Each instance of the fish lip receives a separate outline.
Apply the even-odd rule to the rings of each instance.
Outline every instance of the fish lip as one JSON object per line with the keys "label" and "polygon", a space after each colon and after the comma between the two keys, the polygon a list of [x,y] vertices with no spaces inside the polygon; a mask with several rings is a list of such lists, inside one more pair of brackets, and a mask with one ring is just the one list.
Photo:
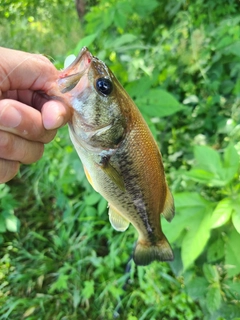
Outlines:
{"label": "fish lip", "polygon": [[92,54],[90,52],[87,47],[83,47],[81,51],[74,61],[63,71],[66,73],[71,74],[81,72],[83,68],[86,68],[86,66],[90,65],[92,61],[94,58]]}
{"label": "fish lip", "polygon": [[60,72],[58,81],[57,82],[61,93],[65,93],[71,91],[77,84],[90,67],[91,64],[94,59],[93,55],[90,52],[87,47],[83,47],[81,51],[74,61],[70,64],[67,68]]}

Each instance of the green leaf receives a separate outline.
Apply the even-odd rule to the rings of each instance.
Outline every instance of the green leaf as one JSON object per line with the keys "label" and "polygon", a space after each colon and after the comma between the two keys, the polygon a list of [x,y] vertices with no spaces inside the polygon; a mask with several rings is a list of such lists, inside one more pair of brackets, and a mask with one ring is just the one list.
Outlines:
{"label": "green leaf", "polygon": [[205,276],[208,281],[209,282],[211,283],[215,282],[219,282],[219,276],[216,266],[215,266],[208,264],[205,263],[203,266],[203,271]]}
{"label": "green leaf", "polygon": [[201,277],[196,277],[186,284],[187,291],[191,298],[194,299],[200,299],[205,297],[208,285],[208,283],[205,278]]}
{"label": "green leaf", "polygon": [[235,299],[240,301],[240,280],[235,278],[236,279],[230,279],[232,280],[228,279],[223,282],[224,286],[225,285],[227,290],[231,292],[231,294],[234,294],[235,295]]}
{"label": "green leaf", "polygon": [[89,299],[94,293],[94,281],[92,280],[88,281],[84,281],[84,287],[81,293],[85,299]]}
{"label": "green leaf", "polygon": [[137,80],[129,82],[125,87],[125,89],[133,99],[135,98],[144,96],[145,92],[146,92],[151,89],[150,88],[152,84],[153,79],[152,78],[148,76],[144,76]]}
{"label": "green leaf", "polygon": [[233,230],[228,236],[226,241],[225,252],[225,263],[227,266],[227,272],[230,277],[233,276],[237,275],[240,271],[240,258],[239,249],[240,239],[240,235],[237,231]]}
{"label": "green leaf", "polygon": [[204,215],[207,211],[211,212],[212,208],[212,203],[206,200],[197,193],[185,192],[181,192],[183,193],[178,193],[174,194],[174,198],[176,210],[178,213],[170,223],[165,221],[165,219],[162,219],[162,227],[164,231],[167,235],[168,240],[171,242],[175,242],[179,237],[184,230],[188,231],[187,230],[195,227],[197,218],[197,225],[199,220],[201,220]]}
{"label": "green leaf", "polygon": [[171,115],[179,111],[184,109],[185,107],[178,102],[174,97],[174,96],[167,92],[167,91],[157,88],[153,88],[155,89],[150,89],[149,91],[145,91],[145,92],[144,96],[137,100],[136,102],[142,112],[152,117],[162,117]]}
{"label": "green leaf", "polygon": [[232,217],[232,221],[235,228],[240,235],[240,212],[238,211],[234,211]]}
{"label": "green leaf", "polygon": [[5,219],[1,213],[0,216],[0,233],[2,233],[6,231],[6,228]]}
{"label": "green leaf", "polygon": [[73,296],[73,305],[75,310],[78,306],[80,302],[81,298],[81,294],[79,289],[75,288],[74,287]]}
{"label": "green leaf", "polygon": [[189,172],[185,173],[186,176],[198,182],[212,185],[213,186],[224,186],[230,182],[234,177],[238,171],[239,165],[239,157],[233,145],[229,144],[224,153],[223,162],[221,159],[219,152],[207,146],[194,146],[194,154],[196,162],[196,167],[191,169]]}
{"label": "green leaf", "polygon": [[206,212],[204,217],[203,218],[201,214],[196,215],[198,216],[192,217],[192,219],[194,223],[186,234],[183,240],[182,245],[182,255],[183,265],[185,270],[193,263],[202,252],[210,237],[211,218],[210,213]]}
{"label": "green leaf", "polygon": [[5,217],[5,221],[7,230],[11,232],[17,232],[19,231],[20,223],[19,219],[14,215],[12,214],[6,214]]}
{"label": "green leaf", "polygon": [[194,149],[194,153],[196,161],[198,166],[206,170],[207,171],[218,174],[221,169],[222,165],[221,166],[221,161],[219,153],[215,150],[207,146],[195,146]]}
{"label": "green leaf", "polygon": [[68,281],[69,277],[68,275],[60,274],[58,278],[51,286],[49,290],[50,293],[52,293],[58,290],[61,291],[68,289]]}
{"label": "green leaf", "polygon": [[189,216],[181,213],[178,213],[171,222],[171,223],[168,222],[164,219],[162,219],[161,224],[162,224],[162,228],[164,232],[167,236],[168,241],[171,243],[175,242],[179,237],[183,231],[187,228],[189,219]]}
{"label": "green leaf", "polygon": [[131,43],[132,43],[138,39],[139,38],[135,35],[126,33],[127,34],[124,34],[118,37],[114,40],[111,43],[111,47],[114,51],[115,48],[115,50],[120,47],[124,45],[124,44]]}
{"label": "green leaf", "polygon": [[183,193],[178,193],[174,194],[174,199],[177,210],[184,210],[189,209],[193,212],[198,212],[203,210],[205,211],[208,209],[206,208],[211,208],[212,204],[212,203],[203,198],[200,194],[193,192],[181,192]]}
{"label": "green leaf", "polygon": [[192,179],[197,182],[202,183],[208,184],[209,183],[214,179],[214,174],[210,172],[203,169],[194,168],[184,174],[187,177]]}
{"label": "green leaf", "polygon": [[223,161],[224,171],[224,179],[226,182],[230,182],[238,172],[238,171],[240,164],[240,159],[238,154],[233,144],[231,143],[229,143],[229,144],[225,150],[224,155]]}
{"label": "green leaf", "polygon": [[215,311],[220,308],[221,302],[221,294],[220,287],[218,286],[212,286],[207,290],[206,301],[207,307],[209,311],[211,314]]}
{"label": "green leaf", "polygon": [[218,203],[212,214],[212,219],[211,217],[212,224],[212,228],[217,228],[223,225],[228,222],[231,216],[233,211],[232,202],[230,198],[224,198]]}
{"label": "green leaf", "polygon": [[230,45],[225,49],[225,53],[230,54],[237,55],[235,56],[240,57],[240,41],[238,41]]}
{"label": "green leaf", "polygon": [[219,238],[208,247],[207,252],[207,260],[210,262],[214,262],[219,260],[223,258],[224,256],[224,240],[223,242],[222,238]]}
{"label": "green leaf", "polygon": [[82,38],[78,43],[74,51],[74,54],[77,56],[82,48],[86,46],[87,47],[91,45],[94,41],[98,35],[98,33],[97,32]]}
{"label": "green leaf", "polygon": [[91,194],[86,196],[85,198],[85,202],[88,206],[92,206],[99,202],[101,200],[102,196],[98,193],[94,191]]}

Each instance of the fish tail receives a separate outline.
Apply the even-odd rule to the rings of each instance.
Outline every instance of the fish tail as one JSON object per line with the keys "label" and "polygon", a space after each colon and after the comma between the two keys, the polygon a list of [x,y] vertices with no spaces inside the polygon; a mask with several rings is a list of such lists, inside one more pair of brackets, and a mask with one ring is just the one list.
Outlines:
{"label": "fish tail", "polygon": [[136,265],[143,266],[149,265],[152,262],[156,260],[159,261],[172,261],[174,258],[173,252],[170,245],[167,240],[165,236],[163,235],[162,239],[154,245],[149,242],[145,241],[139,240],[136,245],[133,256],[133,259],[136,264]]}

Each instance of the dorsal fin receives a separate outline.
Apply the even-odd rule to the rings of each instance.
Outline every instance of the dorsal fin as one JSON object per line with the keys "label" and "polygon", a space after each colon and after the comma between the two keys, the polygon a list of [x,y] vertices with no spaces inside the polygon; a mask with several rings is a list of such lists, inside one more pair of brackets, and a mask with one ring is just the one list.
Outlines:
{"label": "dorsal fin", "polygon": [[169,223],[173,218],[175,213],[175,211],[174,202],[173,197],[167,185],[167,192],[164,206],[162,214]]}

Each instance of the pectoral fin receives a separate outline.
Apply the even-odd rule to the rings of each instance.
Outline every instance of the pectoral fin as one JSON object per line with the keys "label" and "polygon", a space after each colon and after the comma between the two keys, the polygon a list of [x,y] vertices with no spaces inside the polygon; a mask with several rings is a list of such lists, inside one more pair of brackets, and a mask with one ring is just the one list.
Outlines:
{"label": "pectoral fin", "polygon": [[125,187],[123,178],[117,170],[108,162],[108,163],[103,166],[101,166],[102,169],[115,184],[123,191],[125,191]]}
{"label": "pectoral fin", "polygon": [[84,165],[84,171],[88,181],[94,189],[95,191],[96,189],[94,187],[92,179],[88,171]]}
{"label": "pectoral fin", "polygon": [[174,204],[173,196],[172,195],[168,187],[167,188],[167,193],[165,201],[164,208],[162,213],[166,220],[169,222],[173,219],[175,211]]}
{"label": "pectoral fin", "polygon": [[128,221],[120,215],[120,213],[111,205],[109,205],[109,210],[108,215],[109,213],[109,219],[112,226],[115,230],[123,232],[127,229],[129,225],[129,221]]}

